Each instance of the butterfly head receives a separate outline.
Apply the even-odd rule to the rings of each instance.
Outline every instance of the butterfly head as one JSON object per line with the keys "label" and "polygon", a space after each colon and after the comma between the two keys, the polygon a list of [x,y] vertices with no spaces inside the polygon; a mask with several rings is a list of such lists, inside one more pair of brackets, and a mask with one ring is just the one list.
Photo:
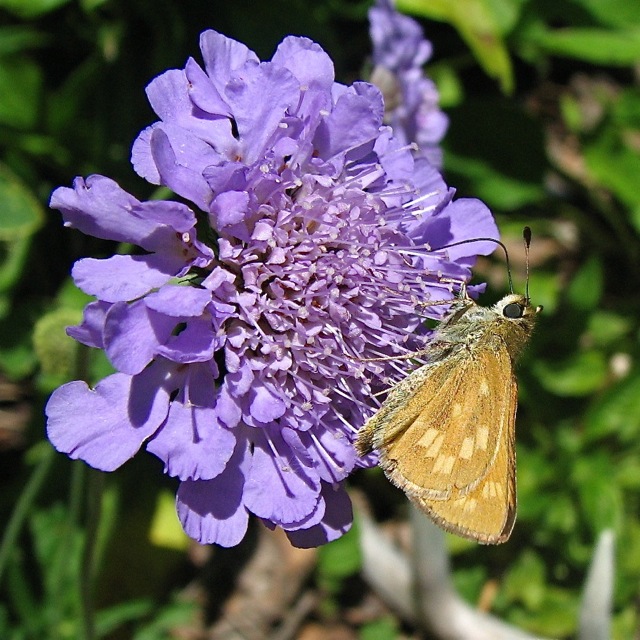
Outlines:
{"label": "butterfly head", "polygon": [[500,300],[494,307],[494,311],[504,318],[515,321],[522,320],[533,320],[537,314],[541,312],[543,308],[542,306],[533,307],[530,302],[529,298],[520,294],[511,293]]}
{"label": "butterfly head", "polygon": [[514,355],[520,352],[530,338],[534,328],[537,316],[542,310],[541,306],[532,306],[528,297],[520,294],[511,293],[507,295],[494,305],[493,310],[501,327],[499,331],[509,346],[511,351]]}

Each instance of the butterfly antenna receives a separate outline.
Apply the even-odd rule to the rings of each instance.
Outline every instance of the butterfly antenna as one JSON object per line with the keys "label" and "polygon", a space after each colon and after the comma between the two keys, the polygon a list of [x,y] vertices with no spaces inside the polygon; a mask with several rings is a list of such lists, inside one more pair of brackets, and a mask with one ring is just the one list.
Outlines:
{"label": "butterfly antenna", "polygon": [[530,245],[532,237],[532,233],[530,227],[525,226],[523,230],[523,235],[525,250],[526,277],[525,284],[525,298],[527,302],[530,300],[529,295],[529,253]]}
{"label": "butterfly antenna", "polygon": [[[511,272],[509,256],[507,248],[503,242],[495,238],[483,237],[476,238],[458,241],[436,248],[430,250],[435,251],[456,246],[478,242],[492,242],[500,246],[504,250],[508,277],[509,290],[512,295],[514,293],[512,276]],[[526,296],[528,300],[528,244],[526,251],[527,259],[527,292]],[[525,227],[525,233],[528,229],[528,237],[530,243],[531,235],[531,231],[529,227]],[[527,237],[525,234],[525,243]]]}

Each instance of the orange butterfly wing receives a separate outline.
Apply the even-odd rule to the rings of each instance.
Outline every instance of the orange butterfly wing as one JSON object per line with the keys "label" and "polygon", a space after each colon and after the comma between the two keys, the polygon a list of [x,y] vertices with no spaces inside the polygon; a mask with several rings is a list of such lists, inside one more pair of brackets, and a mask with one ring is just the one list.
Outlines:
{"label": "orange butterfly wing", "polygon": [[465,347],[450,356],[416,370],[392,390],[382,408],[366,425],[358,442],[359,449],[374,448],[380,452],[380,464],[391,481],[406,492],[410,499],[446,530],[486,543],[503,542],[508,538],[515,520],[516,502],[515,458],[515,417],[517,405],[517,385],[510,356],[503,341],[497,338],[470,349]]}

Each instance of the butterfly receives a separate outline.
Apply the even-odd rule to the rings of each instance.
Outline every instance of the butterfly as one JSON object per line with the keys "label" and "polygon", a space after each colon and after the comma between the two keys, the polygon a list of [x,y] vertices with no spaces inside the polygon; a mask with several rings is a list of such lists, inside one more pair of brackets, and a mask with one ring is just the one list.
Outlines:
{"label": "butterfly", "polygon": [[[463,284],[459,295],[438,327],[427,348],[413,355],[426,357],[428,362],[411,373],[390,390],[384,403],[358,433],[355,447],[361,456],[377,450],[380,466],[390,481],[404,491],[410,500],[445,530],[484,544],[504,543],[511,534],[516,516],[515,422],[517,406],[517,381],[514,370],[516,360],[530,340],[541,307],[532,307],[528,295],[510,293],[492,307],[482,307],[469,297]],[[525,244],[527,251],[531,231],[525,228]]]}

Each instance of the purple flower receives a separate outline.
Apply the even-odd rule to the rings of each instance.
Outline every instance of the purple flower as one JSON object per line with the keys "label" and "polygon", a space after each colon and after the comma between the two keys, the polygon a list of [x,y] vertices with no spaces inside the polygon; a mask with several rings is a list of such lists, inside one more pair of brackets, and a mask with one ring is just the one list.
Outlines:
{"label": "purple flower", "polygon": [[106,177],[77,178],[72,188],[56,188],[50,205],[61,211],[66,225],[93,236],[132,243],[141,249],[136,254],[78,261],[72,272],[77,286],[98,299],[86,307],[82,324],[67,331],[79,342],[104,350],[117,371],[91,388],[79,380],[56,389],[47,406],[49,438],[57,449],[106,472],[118,468],[143,446],[163,461],[166,473],[180,479],[176,508],[187,534],[202,542],[231,546],[243,539],[250,513],[286,531],[295,546],[314,546],[339,537],[351,526],[351,508],[342,482],[356,465],[371,464],[357,459],[352,443],[357,431],[376,408],[372,393],[401,377],[394,364],[361,360],[415,349],[423,339],[416,301],[451,298],[449,278],[468,279],[475,254],[493,251],[493,243],[473,243],[435,252],[428,249],[461,239],[498,236],[490,211],[478,200],[452,200],[453,192],[424,158],[416,160],[382,123],[384,107],[378,89],[363,82],[348,87],[334,82],[332,61],[318,45],[304,38],[286,37],[270,62],[260,62],[248,48],[211,30],[201,34],[204,69],[190,58],[184,70],[170,70],[153,80],[146,91],[160,120],[142,132],[132,147],[135,170],[152,183],[166,185],[191,205],[168,201],[140,202]]}
{"label": "purple flower", "polygon": [[448,118],[439,108],[439,94],[433,82],[425,76],[422,67],[432,55],[432,45],[425,39],[422,29],[416,21],[395,11],[393,0],[378,0],[369,12],[370,26],[370,35],[373,45],[373,57],[374,69],[370,80],[383,90],[387,112],[384,120],[392,126],[397,139],[406,144],[413,142],[418,145],[419,152],[438,168],[442,163],[442,154],[439,145],[448,127]]}

